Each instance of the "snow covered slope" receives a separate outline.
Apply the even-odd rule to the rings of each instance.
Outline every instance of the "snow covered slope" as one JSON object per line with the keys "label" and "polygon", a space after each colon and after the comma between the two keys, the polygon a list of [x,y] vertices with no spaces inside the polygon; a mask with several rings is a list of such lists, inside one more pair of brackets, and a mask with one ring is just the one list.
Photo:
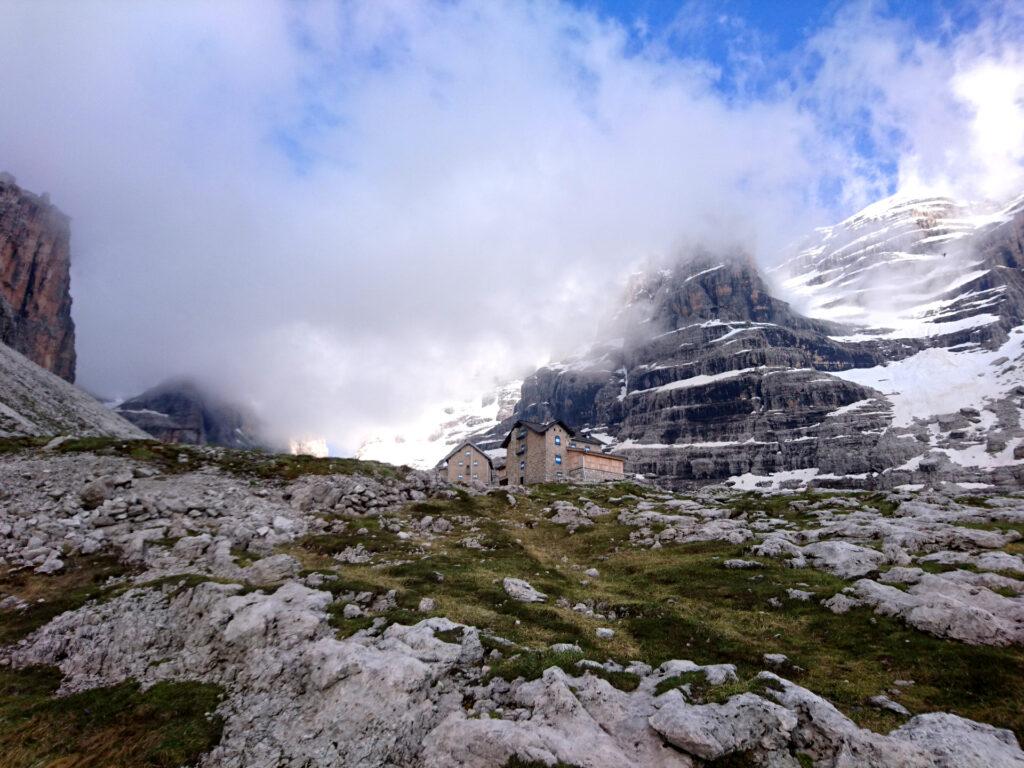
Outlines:
{"label": "snow covered slope", "polygon": [[[368,437],[359,448],[356,455],[359,459],[381,461],[423,469],[434,467],[443,457],[464,440],[481,438],[511,417],[513,408],[519,397],[522,381],[513,381],[499,386],[493,391],[473,398],[428,409],[417,421],[397,430],[381,431]],[[483,443],[494,442],[484,438]]]}
{"label": "snow covered slope", "polygon": [[0,344],[0,437],[62,435],[85,436],[106,436],[145,439],[149,436],[87,394],[56,375],[42,368],[8,346]]}
{"label": "snow covered slope", "polygon": [[918,198],[893,197],[874,204],[835,226],[818,229],[802,246],[797,254],[769,274],[779,282],[780,294],[809,316],[864,326],[845,340],[892,339],[928,339],[928,344],[948,346],[965,341],[1006,340],[998,333],[1019,324],[1021,291],[1019,253],[1013,253],[1013,242],[1024,214],[1024,195],[1004,206],[963,204],[944,197]]}

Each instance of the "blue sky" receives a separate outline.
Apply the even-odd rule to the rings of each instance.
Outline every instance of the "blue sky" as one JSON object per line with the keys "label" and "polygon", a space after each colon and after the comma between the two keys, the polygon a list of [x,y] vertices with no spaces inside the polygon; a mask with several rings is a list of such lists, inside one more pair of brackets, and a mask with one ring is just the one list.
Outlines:
{"label": "blue sky", "polygon": [[[607,18],[613,18],[630,28],[640,28],[652,35],[668,35],[678,55],[706,57],[724,69],[730,68],[730,43],[755,41],[771,56],[784,56],[796,50],[818,31],[833,21],[837,12],[850,4],[836,0],[830,2],[806,0],[722,0],[718,2],[677,0],[573,0],[574,5]],[[873,3],[880,15],[905,20],[921,35],[949,38],[978,22],[979,6],[974,3],[901,0]],[[687,29],[688,22],[694,25]]]}

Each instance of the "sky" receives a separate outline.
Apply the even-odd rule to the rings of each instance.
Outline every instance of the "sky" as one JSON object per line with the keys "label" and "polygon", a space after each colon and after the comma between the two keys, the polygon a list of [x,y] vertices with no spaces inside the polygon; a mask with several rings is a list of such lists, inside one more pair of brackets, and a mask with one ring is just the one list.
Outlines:
{"label": "sky", "polygon": [[437,403],[478,393],[586,342],[632,270],[694,247],[744,247],[765,266],[778,262],[793,239],[890,194],[942,193],[972,200],[1002,200],[1024,191],[1024,12],[1018,2],[750,2],[427,0],[204,2],[197,0],[3,0],[0,11],[0,166],[33,192],[46,192],[72,219],[72,281],[81,385],[104,397],[127,397],[170,376],[192,376],[258,411],[274,438],[324,436],[338,454],[350,453],[374,430],[398,427]]}

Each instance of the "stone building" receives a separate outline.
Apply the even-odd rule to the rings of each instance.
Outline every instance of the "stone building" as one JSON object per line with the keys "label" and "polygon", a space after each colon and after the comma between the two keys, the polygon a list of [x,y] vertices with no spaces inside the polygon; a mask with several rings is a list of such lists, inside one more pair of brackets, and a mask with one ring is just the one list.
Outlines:
{"label": "stone building", "polygon": [[501,445],[506,451],[506,475],[508,485],[520,485],[547,482],[569,481],[592,482],[623,479],[625,459],[605,452],[601,444],[581,436],[562,421],[555,421],[544,424],[517,420]]}
{"label": "stone building", "polygon": [[497,482],[494,465],[490,456],[470,441],[464,441],[440,461],[439,466],[449,481],[455,483],[468,483],[476,481],[486,484],[491,484]]}

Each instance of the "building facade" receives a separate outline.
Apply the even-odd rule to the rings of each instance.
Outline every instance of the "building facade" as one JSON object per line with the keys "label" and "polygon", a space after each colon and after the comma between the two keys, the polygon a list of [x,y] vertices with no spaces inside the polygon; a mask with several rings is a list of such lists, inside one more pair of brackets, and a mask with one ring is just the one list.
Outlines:
{"label": "building facade", "polygon": [[496,482],[492,460],[486,453],[471,442],[467,441],[458,446],[441,461],[440,466],[448,481],[454,483],[468,483],[476,481],[486,484],[491,484]]}
{"label": "building facade", "polygon": [[524,485],[537,483],[570,481],[595,482],[606,480],[620,480],[624,478],[624,458],[602,452],[601,444],[578,436],[565,422],[555,421],[544,424],[518,420],[514,425],[502,444],[506,451],[506,476],[508,485]]}

